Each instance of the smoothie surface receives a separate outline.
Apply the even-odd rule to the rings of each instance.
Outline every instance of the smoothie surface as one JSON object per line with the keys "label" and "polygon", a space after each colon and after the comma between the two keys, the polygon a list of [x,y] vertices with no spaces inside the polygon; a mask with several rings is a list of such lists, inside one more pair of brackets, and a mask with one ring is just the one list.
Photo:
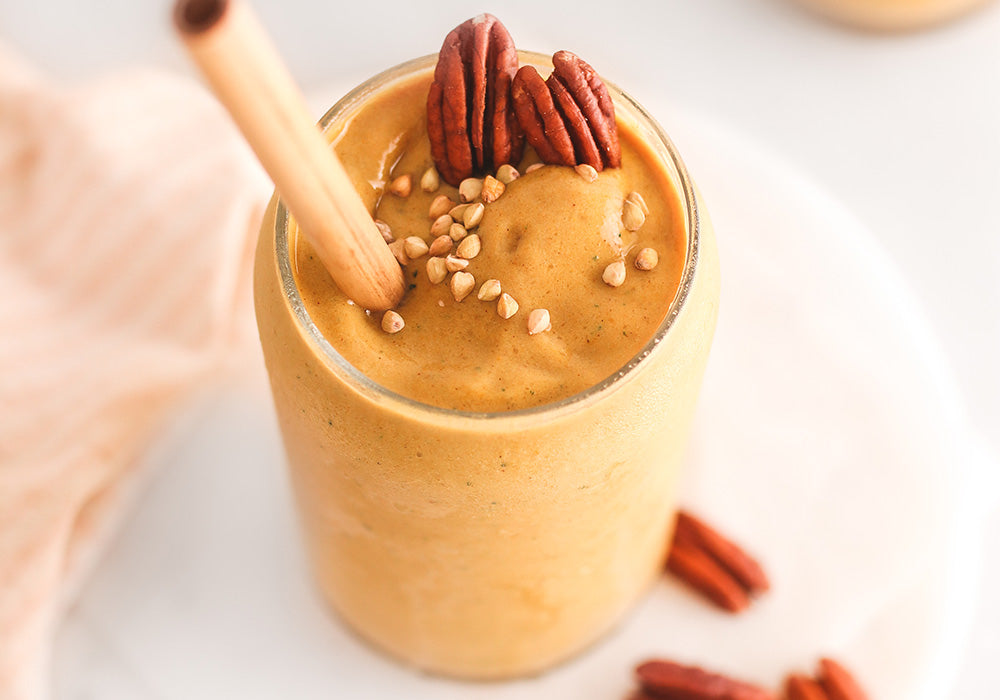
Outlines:
{"label": "smoothie surface", "polygon": [[[433,285],[427,276],[427,254],[409,263],[404,269],[409,289],[398,311],[405,321],[404,330],[390,335],[381,329],[381,314],[370,314],[347,299],[334,284],[307,241],[292,227],[290,245],[295,279],[307,311],[324,337],[357,369],[386,388],[417,401],[441,407],[478,412],[507,411],[537,406],[572,396],[615,374],[651,339],[665,317],[681,278],[687,244],[680,197],[652,150],[619,119],[622,168],[605,170],[591,183],[570,167],[547,165],[528,174],[524,170],[538,159],[529,147],[519,168],[520,174],[496,201],[488,204],[477,230],[483,247],[465,271],[475,276],[475,289],[459,303],[453,295],[449,279]],[[429,208],[434,198],[443,193],[459,203],[458,190],[442,182],[437,192],[423,192],[420,177],[433,164],[425,124],[425,108],[430,72],[396,83],[369,99],[328,135],[370,211],[389,225],[396,240],[415,235],[431,243]],[[478,290],[487,279],[497,279],[520,307],[514,316],[506,320],[497,313],[497,301],[479,301]],[[649,209],[642,227],[634,233],[622,225],[623,201],[633,191],[642,195]],[[529,336],[526,322],[531,310],[546,308],[552,317],[550,330]],[[606,265],[624,259],[627,272],[625,282],[615,289],[601,279]],[[405,198],[384,192],[388,181],[408,172],[413,178],[412,192]],[[660,261],[653,270],[639,271],[632,265],[637,251],[648,246],[656,250]]]}

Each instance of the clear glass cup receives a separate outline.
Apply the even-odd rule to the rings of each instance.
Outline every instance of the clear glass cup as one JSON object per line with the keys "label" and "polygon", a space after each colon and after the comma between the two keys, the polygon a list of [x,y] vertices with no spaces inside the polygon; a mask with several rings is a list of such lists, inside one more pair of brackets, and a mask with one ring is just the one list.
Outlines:
{"label": "clear glass cup", "polygon": [[[322,337],[303,306],[291,265],[289,213],[275,197],[263,223],[256,254],[255,299],[259,330],[308,550],[319,588],[334,610],[362,637],[397,658],[428,671],[465,678],[497,679],[538,673],[584,649],[615,625],[660,574],[675,510],[678,473],[715,326],[719,291],[718,255],[708,217],[676,149],[654,120],[629,96],[609,84],[618,115],[651,144],[680,195],[687,237],[686,257],[679,288],[655,336],[617,373],[583,392],[553,404],[505,413],[466,413],[423,404],[391,392],[356,370]],[[349,116],[359,103],[401,79],[433,70],[435,55],[395,66],[355,89],[331,109],[320,122],[326,130]],[[521,61],[551,67],[546,57],[522,52]]]}

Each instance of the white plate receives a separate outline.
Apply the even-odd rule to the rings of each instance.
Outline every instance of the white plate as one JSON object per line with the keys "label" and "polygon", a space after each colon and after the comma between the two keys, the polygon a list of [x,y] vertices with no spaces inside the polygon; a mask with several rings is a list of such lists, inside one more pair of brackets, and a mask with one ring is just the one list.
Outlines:
{"label": "white plate", "polygon": [[56,643],[56,698],[195,700],[201,698],[436,698],[617,700],[629,690],[632,664],[660,654],[731,672],[773,686],[791,669],[809,669],[820,654],[836,654],[857,670],[876,698],[922,700],[945,696],[970,616],[972,529],[958,505],[966,487],[969,440],[953,382],[918,310],[889,262],[858,223],[828,196],[776,159],[719,126],[654,105],[703,191],[718,231],[724,278],[721,317],[696,426],[684,501],[742,539],[763,558],[775,590],[740,618],[721,614],[669,580],[659,585],[619,630],[580,658],[538,679],[486,686],[428,678],[386,661],[329,618],[310,586],[299,544],[273,415],[260,378],[252,389],[228,392],[200,411],[155,460],[158,476],[68,617]]}

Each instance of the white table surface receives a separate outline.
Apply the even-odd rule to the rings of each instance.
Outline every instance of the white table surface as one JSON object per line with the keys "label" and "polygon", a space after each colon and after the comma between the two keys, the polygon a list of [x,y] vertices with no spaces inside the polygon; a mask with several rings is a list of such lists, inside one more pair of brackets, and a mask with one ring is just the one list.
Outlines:
{"label": "white table surface", "polygon": [[[889,37],[851,32],[817,21],[779,0],[668,0],[603,3],[518,1],[492,7],[523,47],[544,51],[574,49],[643,102],[650,95],[666,95],[677,104],[726,122],[808,174],[864,221],[897,264],[939,336],[968,405],[970,422],[996,453],[1000,448],[1000,3],[954,24],[925,33]],[[302,0],[254,0],[297,78],[308,89],[336,82],[352,83],[411,56],[435,52],[446,30],[481,9],[461,2],[408,3],[385,0],[344,9],[340,3]],[[71,83],[142,62],[188,72],[187,64],[168,32],[168,0],[77,2],[73,0],[5,0],[0,6],[0,39],[18,48],[56,76]],[[966,657],[966,670],[953,698],[995,697],[992,668],[1000,654],[1000,598],[984,599]],[[983,562],[983,591],[1000,589],[1000,516],[995,514]]]}

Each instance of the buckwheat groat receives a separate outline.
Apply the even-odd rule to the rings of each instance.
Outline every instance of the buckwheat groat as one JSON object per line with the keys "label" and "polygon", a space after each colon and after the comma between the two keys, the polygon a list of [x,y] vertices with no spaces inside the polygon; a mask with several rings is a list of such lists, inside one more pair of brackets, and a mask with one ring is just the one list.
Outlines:
{"label": "buckwheat groat", "polygon": [[[458,123],[484,137],[477,144],[468,133],[454,143],[455,161],[439,167],[430,146],[429,127],[458,131],[452,109],[441,111],[442,124],[429,124],[426,98],[471,97],[476,90],[445,90],[473,73],[474,63],[452,65],[437,97],[430,87],[440,60],[426,59],[399,67],[346,97],[327,117],[329,138],[375,218],[383,221],[411,289],[393,312],[369,314],[341,294],[290,221],[273,205],[262,227],[254,275],[258,325],[313,569],[325,599],[362,637],[410,665],[453,676],[494,679],[537,673],[581,651],[612,627],[662,572],[673,517],[678,470],[714,328],[718,299],[717,257],[708,218],[683,174],[683,165],[654,123],[623,95],[610,88],[618,119],[617,141],[594,138],[600,163],[542,164],[527,135],[522,156],[508,163],[518,140],[509,113]],[[441,57],[485,55],[488,72],[496,51],[475,54],[462,43],[498,35],[498,23],[476,18],[447,42]],[[621,269],[624,278],[614,287],[602,278],[609,264]],[[519,55],[545,75],[550,69],[542,56]],[[584,137],[579,120],[566,132]],[[567,78],[566,94],[581,85]]]}

